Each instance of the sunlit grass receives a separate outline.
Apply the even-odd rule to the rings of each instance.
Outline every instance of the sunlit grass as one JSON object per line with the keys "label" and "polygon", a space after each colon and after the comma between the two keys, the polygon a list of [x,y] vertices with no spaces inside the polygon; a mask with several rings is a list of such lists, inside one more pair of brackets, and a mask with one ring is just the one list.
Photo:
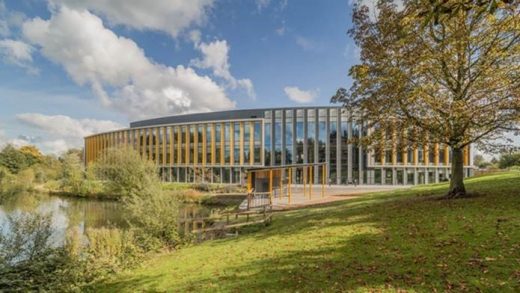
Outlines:
{"label": "sunlit grass", "polygon": [[520,172],[510,172],[472,178],[466,181],[468,190],[478,196],[464,199],[450,200],[437,200],[446,190],[447,184],[420,186],[405,190],[370,194],[354,199],[328,205],[275,214],[272,225],[265,228],[253,228],[236,238],[212,241],[153,258],[138,269],[121,275],[114,280],[98,286],[95,290],[114,291],[236,291],[271,291],[275,292],[294,291],[396,291],[400,289],[415,291],[464,291],[492,291],[503,292],[520,290]]}

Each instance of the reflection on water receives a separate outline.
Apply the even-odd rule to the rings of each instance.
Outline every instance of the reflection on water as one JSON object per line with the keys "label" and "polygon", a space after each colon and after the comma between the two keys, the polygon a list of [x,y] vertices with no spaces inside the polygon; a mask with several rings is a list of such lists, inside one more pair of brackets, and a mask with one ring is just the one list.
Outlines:
{"label": "reflection on water", "polygon": [[[51,196],[39,193],[25,193],[16,196],[4,202],[0,206],[0,230],[8,231],[6,215],[25,212],[32,213],[49,214],[51,217],[52,225],[55,231],[53,237],[57,243],[62,243],[68,229],[77,227],[82,234],[88,228],[114,227],[123,228],[127,227],[122,207],[119,202],[77,198]],[[179,217],[183,218],[202,217],[209,215],[211,211],[206,207],[199,205],[181,205],[179,213]]]}

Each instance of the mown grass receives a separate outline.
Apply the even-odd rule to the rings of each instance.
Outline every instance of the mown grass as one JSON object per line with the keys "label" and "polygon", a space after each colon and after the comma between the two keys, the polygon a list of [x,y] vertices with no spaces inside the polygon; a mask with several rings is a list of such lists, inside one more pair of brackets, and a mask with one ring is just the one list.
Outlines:
{"label": "mown grass", "polygon": [[97,286],[94,290],[107,292],[162,291],[194,292],[215,291],[247,292],[252,291],[272,292],[369,291],[480,291],[511,292],[520,290],[520,172],[510,172],[472,178],[466,181],[468,190],[474,193],[476,197],[453,200],[437,200],[446,189],[446,184],[422,186],[406,190],[365,195],[359,198],[331,204],[326,206],[303,209],[276,214],[271,226],[242,234],[237,238],[212,241],[153,258],[138,269],[119,275],[116,279]]}

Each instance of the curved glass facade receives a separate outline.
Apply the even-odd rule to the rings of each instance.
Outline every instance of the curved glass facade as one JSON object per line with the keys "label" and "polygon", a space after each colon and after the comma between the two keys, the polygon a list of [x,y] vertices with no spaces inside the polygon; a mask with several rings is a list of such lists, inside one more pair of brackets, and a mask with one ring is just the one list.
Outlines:
{"label": "curved glass facade", "polygon": [[[129,146],[137,150],[144,157],[155,162],[159,169],[163,180],[178,182],[241,183],[245,181],[245,170],[250,167],[287,165],[324,162],[328,163],[325,176],[328,184],[388,184],[397,185],[429,183],[443,181],[449,178],[451,154],[448,148],[442,145],[434,144],[407,149],[398,148],[399,142],[395,140],[394,145],[368,149],[358,144],[358,140],[369,132],[364,123],[340,107],[305,107],[299,108],[255,109],[173,116],[131,123],[131,128],[106,133],[96,134],[85,138],[85,161],[87,165],[92,162],[109,147]],[[464,154],[467,176],[471,173],[471,161],[470,148],[466,148]],[[323,177],[321,171],[314,174],[314,183],[319,183]],[[295,172],[293,182],[302,182],[302,174]]]}

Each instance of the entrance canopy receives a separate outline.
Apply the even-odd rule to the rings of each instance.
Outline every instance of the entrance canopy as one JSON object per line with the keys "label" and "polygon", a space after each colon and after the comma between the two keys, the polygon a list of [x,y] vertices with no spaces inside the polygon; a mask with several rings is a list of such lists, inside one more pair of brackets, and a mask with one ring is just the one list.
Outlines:
{"label": "entrance canopy", "polygon": [[251,168],[246,169],[247,181],[247,192],[256,194],[260,193],[269,194],[270,198],[277,197],[288,197],[289,204],[291,200],[292,190],[294,184],[303,184],[303,190],[304,196],[312,197],[312,184],[321,184],[321,196],[323,196],[327,176],[326,172],[327,163],[308,163],[304,164],[294,164],[288,165]]}

